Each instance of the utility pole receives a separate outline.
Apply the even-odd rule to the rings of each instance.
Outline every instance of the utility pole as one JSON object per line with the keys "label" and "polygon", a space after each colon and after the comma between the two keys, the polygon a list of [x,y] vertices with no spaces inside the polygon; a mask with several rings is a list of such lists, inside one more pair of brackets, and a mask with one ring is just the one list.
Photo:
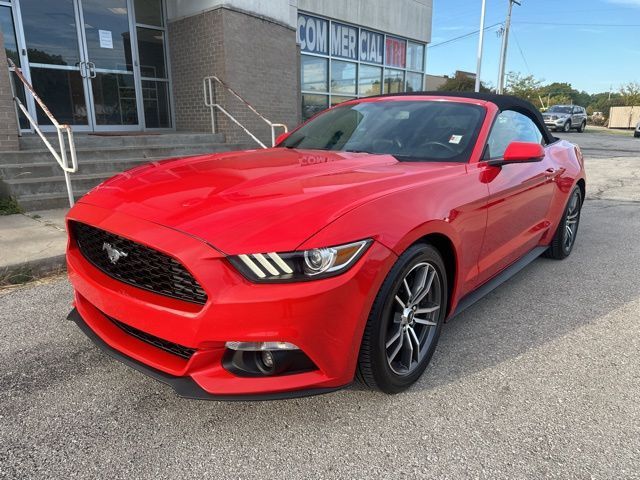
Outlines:
{"label": "utility pole", "polygon": [[509,0],[508,11],[503,34],[501,50],[501,54],[499,70],[498,87],[498,94],[503,94],[504,92],[505,72],[509,33],[510,29],[513,5],[514,3],[520,6],[521,4],[519,0]]}
{"label": "utility pole", "polygon": [[480,26],[478,47],[477,60],[476,76],[475,85],[475,92],[479,92],[481,84],[481,69],[483,50],[484,33],[485,23],[486,4],[486,0],[482,0]]}

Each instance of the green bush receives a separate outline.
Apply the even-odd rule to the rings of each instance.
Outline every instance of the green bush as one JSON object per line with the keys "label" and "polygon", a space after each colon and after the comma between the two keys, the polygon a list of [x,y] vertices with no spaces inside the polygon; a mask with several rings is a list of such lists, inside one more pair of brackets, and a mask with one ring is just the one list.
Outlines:
{"label": "green bush", "polygon": [[15,199],[11,198],[0,198],[0,215],[7,215],[23,213],[22,209],[16,201]]}

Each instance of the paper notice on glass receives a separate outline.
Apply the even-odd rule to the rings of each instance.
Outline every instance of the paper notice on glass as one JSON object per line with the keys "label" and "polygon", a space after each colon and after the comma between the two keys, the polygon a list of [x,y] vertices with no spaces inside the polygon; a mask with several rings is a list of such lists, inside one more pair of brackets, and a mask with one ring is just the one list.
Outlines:
{"label": "paper notice on glass", "polygon": [[100,48],[102,48],[113,49],[113,45],[112,32],[108,30],[98,30],[99,36],[99,40]]}

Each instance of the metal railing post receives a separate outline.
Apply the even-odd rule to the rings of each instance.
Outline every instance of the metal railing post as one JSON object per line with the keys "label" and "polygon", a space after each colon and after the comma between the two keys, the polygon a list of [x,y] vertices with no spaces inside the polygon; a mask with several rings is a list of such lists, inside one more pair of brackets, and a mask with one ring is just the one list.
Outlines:
{"label": "metal railing post", "polygon": [[271,122],[260,113],[247,101],[231,88],[224,83],[216,76],[208,76],[203,78],[204,105],[210,108],[212,127],[212,133],[215,133],[214,109],[217,109],[237,125],[263,148],[267,148],[265,144],[261,141],[225,109],[214,100],[214,95],[215,91],[213,87],[213,80],[219,84],[246,106],[270,127],[271,131],[271,147],[275,146],[275,128],[283,128],[285,133],[288,132],[288,128],[285,124],[275,123]]}
{"label": "metal railing post", "polygon": [[[59,124],[55,118],[44,103],[36,93],[32,86],[23,75],[20,69],[14,63],[11,59],[7,59],[9,67],[12,85],[12,93],[18,121],[18,128],[20,131],[18,109],[23,113],[63,171],[69,199],[70,206],[74,206],[74,196],[70,177],[69,173],[76,173],[78,169],[76,150],[71,127],[65,124]],[[54,148],[44,134],[36,121],[30,114],[15,93],[12,74],[11,73],[15,74],[38,105],[49,119],[56,129],[60,151],[59,154]],[[72,165],[69,166],[64,135],[62,131],[66,131]]]}

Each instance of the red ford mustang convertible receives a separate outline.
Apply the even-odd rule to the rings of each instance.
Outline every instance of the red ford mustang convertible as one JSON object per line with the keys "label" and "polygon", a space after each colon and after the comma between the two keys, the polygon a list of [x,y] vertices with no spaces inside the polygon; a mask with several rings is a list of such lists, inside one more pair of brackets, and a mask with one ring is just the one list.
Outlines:
{"label": "red ford mustang convertible", "polygon": [[560,260],[572,253],[586,187],[581,151],[572,144],[552,137],[533,105],[511,97],[482,94],[411,94],[368,98],[347,102],[323,112],[281,139],[275,148],[209,155],[153,163],[117,175],[86,195],[68,214],[68,271],[75,291],[74,308],[69,316],[93,341],[114,357],[173,387],[179,395],[196,398],[230,399],[281,398],[326,392],[348,385],[355,379],[388,393],[400,392],[419,379],[434,352],[443,324],[542,254]]}

